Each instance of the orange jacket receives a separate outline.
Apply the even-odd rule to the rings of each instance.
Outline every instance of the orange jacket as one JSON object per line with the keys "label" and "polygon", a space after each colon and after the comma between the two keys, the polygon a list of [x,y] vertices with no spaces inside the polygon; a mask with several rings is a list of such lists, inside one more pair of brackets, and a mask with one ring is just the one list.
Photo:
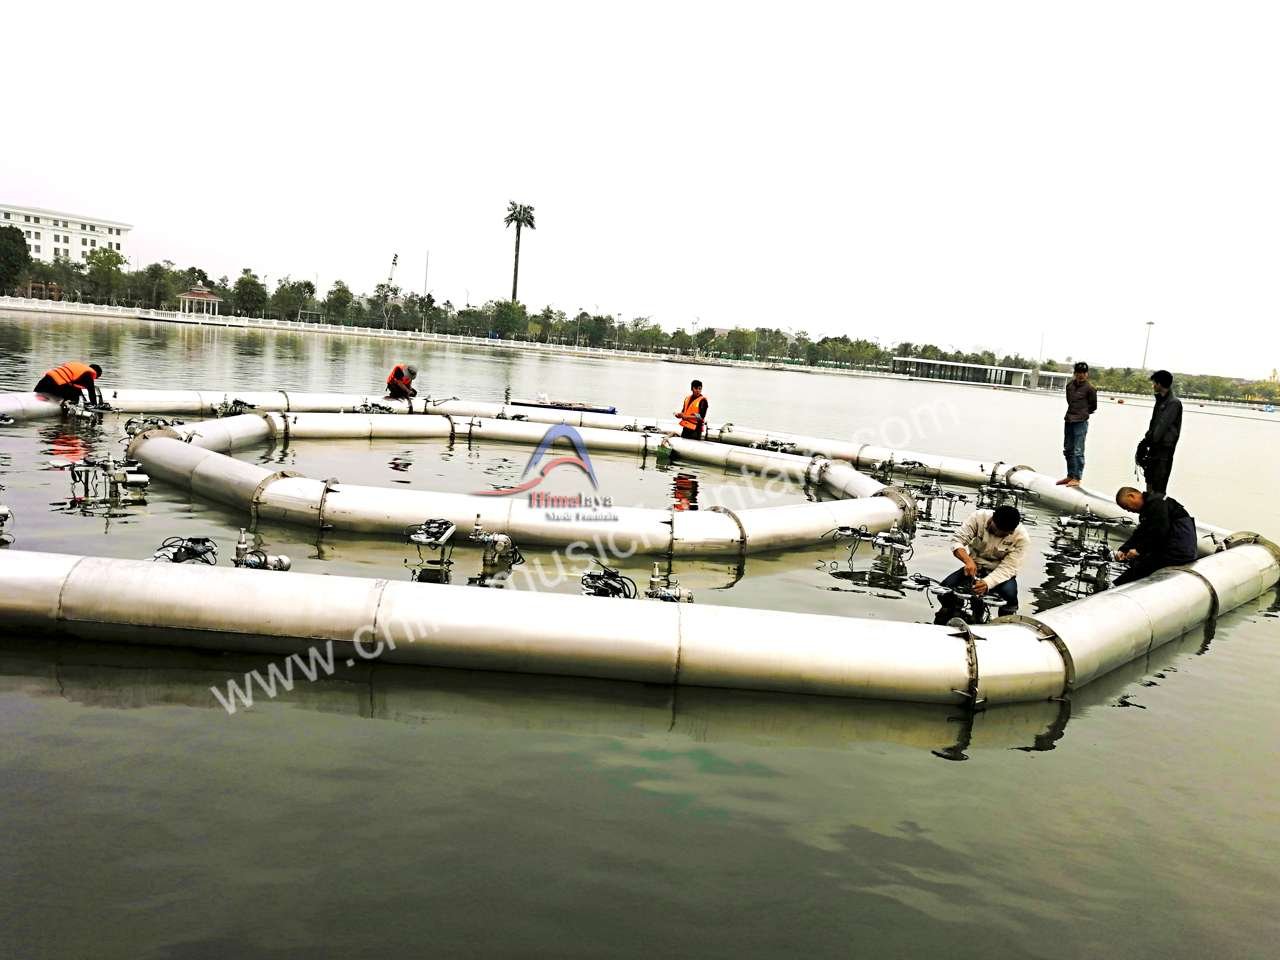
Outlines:
{"label": "orange jacket", "polygon": [[412,385],[412,381],[409,377],[404,364],[396,364],[392,369],[386,382],[389,387],[392,383],[396,383],[408,390]]}
{"label": "orange jacket", "polygon": [[705,395],[694,396],[692,393],[686,397],[682,407],[682,415],[679,420],[680,425],[687,429],[699,429],[703,424],[701,417],[701,405],[706,399]]}
{"label": "orange jacket", "polygon": [[76,383],[87,374],[91,380],[97,380],[97,373],[89,366],[79,362],[71,361],[62,364],[47,371],[45,375],[49,377],[58,386]]}

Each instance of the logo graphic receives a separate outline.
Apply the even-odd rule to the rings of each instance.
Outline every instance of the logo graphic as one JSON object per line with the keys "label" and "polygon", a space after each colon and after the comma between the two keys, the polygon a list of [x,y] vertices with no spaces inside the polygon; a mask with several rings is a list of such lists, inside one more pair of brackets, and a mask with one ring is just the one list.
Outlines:
{"label": "logo graphic", "polygon": [[[575,428],[566,424],[557,424],[549,427],[526,465],[519,485],[483,491],[479,491],[477,495],[496,496],[510,496],[528,491],[539,485],[554,470],[563,466],[575,467],[590,479],[593,489],[600,488],[585,443]],[[529,476],[545,456],[549,454],[553,443],[560,438],[568,439],[576,454],[572,456],[559,456],[549,460],[535,475]]]}

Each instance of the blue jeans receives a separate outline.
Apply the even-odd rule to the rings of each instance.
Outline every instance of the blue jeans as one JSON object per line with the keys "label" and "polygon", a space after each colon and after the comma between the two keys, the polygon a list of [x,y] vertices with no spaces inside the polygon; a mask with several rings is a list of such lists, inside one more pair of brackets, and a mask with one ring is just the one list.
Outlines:
{"label": "blue jeans", "polygon": [[1084,455],[1086,438],[1088,430],[1088,420],[1084,421],[1064,423],[1064,456],[1066,461],[1068,477],[1077,480],[1082,479],[1085,460]]}
{"label": "blue jeans", "polygon": [[[1016,612],[1018,607],[1018,585],[1015,577],[1001,583],[990,589],[989,595],[1000,598],[1004,602],[1000,608],[1000,616],[1006,616]],[[940,606],[935,618],[935,624],[945,624],[959,613],[962,604],[960,600],[953,596],[940,597]],[[949,575],[940,582],[943,587],[970,589],[974,582],[962,568]],[[981,599],[975,597],[971,602],[972,622],[981,622],[984,604]]]}

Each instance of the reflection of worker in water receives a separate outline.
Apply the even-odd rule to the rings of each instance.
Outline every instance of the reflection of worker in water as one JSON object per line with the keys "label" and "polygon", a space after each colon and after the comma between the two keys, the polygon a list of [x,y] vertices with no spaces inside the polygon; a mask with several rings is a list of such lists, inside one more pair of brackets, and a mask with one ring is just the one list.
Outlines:
{"label": "reflection of worker in water", "polygon": [[674,496],[673,507],[676,511],[698,510],[698,481],[696,477],[688,474],[681,473],[676,475],[673,481],[673,492]]}
{"label": "reflection of worker in water", "polygon": [[94,382],[102,375],[102,368],[96,364],[87,365],[71,360],[45,372],[34,388],[34,392],[79,405],[83,392],[87,390],[90,403],[96,405],[101,399]]}
{"label": "reflection of worker in water", "polygon": [[62,460],[77,463],[85,459],[89,452],[89,448],[81,437],[71,434],[62,433],[53,438],[49,453]]}
{"label": "reflection of worker in water", "polygon": [[408,399],[418,394],[413,384],[417,374],[416,366],[404,364],[396,364],[392,369],[386,381],[388,396],[393,399]]}
{"label": "reflection of worker in water", "polygon": [[701,439],[705,429],[707,411],[709,406],[707,398],[702,394],[702,381],[694,379],[691,383],[691,393],[685,398],[681,412],[676,413],[682,430],[681,437],[685,439]]}

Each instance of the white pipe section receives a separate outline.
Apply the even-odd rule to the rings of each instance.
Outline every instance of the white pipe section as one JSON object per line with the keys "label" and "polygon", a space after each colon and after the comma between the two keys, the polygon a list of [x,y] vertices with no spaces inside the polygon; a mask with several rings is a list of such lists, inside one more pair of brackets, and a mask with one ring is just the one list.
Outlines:
{"label": "white pipe section", "polygon": [[[674,418],[660,419],[519,406],[494,402],[436,399],[426,396],[405,401],[391,399],[380,394],[355,394],[236,390],[166,390],[103,388],[102,397],[117,412],[125,414],[165,414],[179,416],[214,416],[221,405],[237,400],[250,405],[259,413],[282,412],[342,413],[356,411],[368,404],[390,408],[395,414],[429,414],[500,419],[548,424],[565,423],[578,427],[592,427],[609,430],[679,432],[679,426]],[[17,421],[57,418],[61,411],[60,402],[35,393],[0,393],[0,413]]]}
{"label": "white pipe section", "polygon": [[[866,498],[745,509],[735,512],[613,507],[596,511],[572,508],[556,512],[556,519],[524,497],[471,495],[382,488],[328,482],[276,472],[226,456],[231,451],[276,437],[304,438],[441,437],[536,444],[545,436],[545,426],[517,421],[425,416],[408,418],[373,414],[248,414],[149,432],[134,439],[128,451],[155,476],[222,503],[247,510],[252,517],[355,532],[399,535],[409,526],[430,518],[445,518],[466,530],[479,519],[487,531],[507,533],[520,543],[555,546],[583,544],[610,555],[669,553],[679,556],[742,554],[814,545],[838,526],[864,527],[873,532],[887,530],[902,519],[900,506],[891,499],[871,496],[883,486],[841,464],[832,482],[838,493],[865,491]],[[577,430],[588,447],[636,452],[656,450],[663,439],[650,433],[584,427]],[[802,458],[742,450],[724,445],[712,446],[748,470],[780,469],[799,476],[816,465]]]}
{"label": "white pipe section", "polygon": [[[1086,509],[1104,519],[1133,519],[1131,515],[1118,506],[1111,495],[1081,487],[1059,486],[1055,479],[1026,466],[998,460],[981,461],[801,435],[748,429],[728,424],[710,430],[709,435],[719,442],[747,446],[772,443],[789,444],[806,456],[818,455],[849,462],[856,467],[871,467],[892,460],[902,475],[953,481],[972,486],[1000,482],[1033,495],[1041,503],[1069,513],[1083,513]],[[1200,536],[1198,547],[1202,556],[1214,553],[1230,530],[1198,522]],[[901,464],[912,462],[921,466],[905,468]]]}
{"label": "white pipe section", "polygon": [[[876,533],[901,520],[900,508],[892,500],[863,501],[841,500],[781,507],[745,509],[731,515],[718,511],[648,511],[613,508],[621,524],[603,528],[597,520],[570,524],[560,520],[549,530],[543,509],[527,509],[524,500],[501,501],[413,491],[388,491],[412,515],[409,520],[379,493],[373,495],[394,520],[372,523],[365,488],[339,487],[331,492],[325,504],[324,525],[382,533],[390,522],[398,531],[429,516],[444,516],[461,525],[480,515],[487,529],[523,535],[529,542],[556,544],[603,540],[621,551],[666,552],[669,548],[680,555],[752,552],[813,545],[838,526],[866,527]],[[537,444],[545,434],[545,426],[518,421],[350,414],[273,414],[262,417],[248,415],[176,427],[175,432],[212,451],[227,452],[281,435],[299,439],[438,437]],[[727,445],[671,439],[666,441],[678,457],[758,473],[774,473],[794,482],[821,481],[835,496],[865,498],[883,491],[884,485],[845,465],[768,451],[744,450]],[[263,495],[258,515],[316,525],[320,511],[310,503],[323,495],[323,488],[299,483],[284,503],[271,498],[283,492],[273,488]],[[638,452],[656,450],[664,438],[650,433],[582,427],[577,431],[589,448]],[[245,484],[231,485],[218,499],[231,504],[244,497]],[[139,443],[130,452],[150,465],[153,456]],[[153,472],[168,479],[174,472],[165,465]],[[263,470],[254,485],[268,480],[271,475]],[[421,514],[428,507],[442,512]]]}
{"label": "white pipe section", "polygon": [[1222,613],[1276,584],[1280,566],[1270,546],[1243,543],[1186,568],[1169,568],[1142,582],[1066,604],[1031,622],[995,622],[958,635],[948,627],[770,611],[506,591],[294,573],[265,575],[255,571],[16,551],[0,552],[0,622],[7,631],[33,631],[94,639],[289,654],[332,641],[335,663],[368,658],[378,649],[382,660],[447,667],[580,676],[658,683],[945,703],[1006,703],[1056,698],[1184,633],[1209,614],[1215,592]]}
{"label": "white pipe section", "polygon": [[[211,415],[225,402],[238,398],[264,412],[338,412],[354,410],[367,403],[377,403],[404,414],[438,413],[453,416],[504,419],[520,418],[532,423],[562,423],[605,430],[680,432],[675,419],[645,418],[515,406],[491,402],[452,400],[436,401],[426,397],[397,402],[381,396],[293,392],[123,390],[104,391],[104,396],[119,412]],[[708,438],[742,447],[775,442],[790,444],[807,456],[819,455],[865,468],[891,459],[898,464],[914,460],[923,466],[903,473],[976,485],[998,480],[1032,494],[1055,509],[1077,514],[1087,509],[1107,520],[1127,517],[1110,495],[1080,487],[1058,486],[1053,478],[1025,466],[997,460],[981,461],[782,432],[747,429],[728,423],[708,426]],[[0,413],[17,421],[58,416],[61,406],[39,395],[29,394],[0,394]],[[1213,554],[1230,531],[1200,522],[1200,555]]]}

